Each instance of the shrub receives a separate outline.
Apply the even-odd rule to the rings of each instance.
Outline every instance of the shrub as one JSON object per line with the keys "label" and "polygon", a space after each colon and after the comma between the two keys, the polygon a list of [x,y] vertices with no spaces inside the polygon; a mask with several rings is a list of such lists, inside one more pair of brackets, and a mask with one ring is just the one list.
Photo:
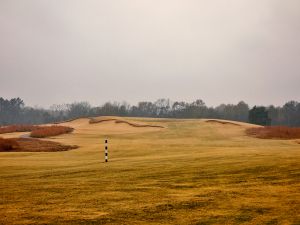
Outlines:
{"label": "shrub", "polygon": [[71,133],[74,129],[70,127],[63,126],[59,126],[56,125],[52,126],[45,126],[38,129],[32,131],[30,135],[31,137],[38,138],[43,138],[47,137],[60,135],[62,134]]}
{"label": "shrub", "polygon": [[300,137],[300,130],[299,126],[298,128],[282,126],[266,126],[268,127],[251,128],[247,129],[246,132],[248,135],[258,137],[256,138],[271,139],[299,139]]}

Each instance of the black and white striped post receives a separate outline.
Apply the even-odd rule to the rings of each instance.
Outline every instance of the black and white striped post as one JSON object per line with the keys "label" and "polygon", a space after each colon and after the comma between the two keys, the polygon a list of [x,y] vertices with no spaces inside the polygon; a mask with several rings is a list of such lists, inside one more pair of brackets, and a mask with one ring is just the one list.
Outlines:
{"label": "black and white striped post", "polygon": [[108,141],[106,138],[105,143],[105,162],[108,162]]}

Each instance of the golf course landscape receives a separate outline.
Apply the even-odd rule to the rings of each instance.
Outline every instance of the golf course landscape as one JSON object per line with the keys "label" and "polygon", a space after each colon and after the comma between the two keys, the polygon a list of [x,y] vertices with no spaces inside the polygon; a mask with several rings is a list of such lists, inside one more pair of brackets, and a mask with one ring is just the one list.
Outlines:
{"label": "golf course landscape", "polygon": [[[200,225],[219,224],[287,224],[300,225],[300,139],[287,140],[281,139],[262,139],[247,135],[246,129],[261,126],[232,121],[197,119],[167,119],[116,117],[98,117],[96,118],[82,118],[58,124],[75,129],[71,133],[40,139],[78,147],[67,151],[51,152],[0,152],[0,187],[1,191],[0,212],[0,224],[165,224],[196,224]],[[17,133],[0,134],[1,138],[15,138],[29,133],[27,132],[15,132]],[[104,141],[108,139],[108,162],[104,163]]]}

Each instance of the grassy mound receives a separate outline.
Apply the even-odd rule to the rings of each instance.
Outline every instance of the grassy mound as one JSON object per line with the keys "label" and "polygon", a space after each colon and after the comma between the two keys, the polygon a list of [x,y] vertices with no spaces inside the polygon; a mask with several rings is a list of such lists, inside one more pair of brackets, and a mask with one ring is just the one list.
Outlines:
{"label": "grassy mound", "polygon": [[235,123],[226,121],[218,120],[211,119],[206,121],[208,123],[213,123],[225,125],[231,125],[240,126],[240,124]]}

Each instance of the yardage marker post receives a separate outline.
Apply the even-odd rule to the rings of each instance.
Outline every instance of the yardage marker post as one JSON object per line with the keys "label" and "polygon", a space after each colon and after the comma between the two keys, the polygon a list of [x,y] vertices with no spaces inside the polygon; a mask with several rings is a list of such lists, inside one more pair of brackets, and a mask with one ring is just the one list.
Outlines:
{"label": "yardage marker post", "polygon": [[105,162],[108,162],[108,141],[106,138],[105,143]]}

